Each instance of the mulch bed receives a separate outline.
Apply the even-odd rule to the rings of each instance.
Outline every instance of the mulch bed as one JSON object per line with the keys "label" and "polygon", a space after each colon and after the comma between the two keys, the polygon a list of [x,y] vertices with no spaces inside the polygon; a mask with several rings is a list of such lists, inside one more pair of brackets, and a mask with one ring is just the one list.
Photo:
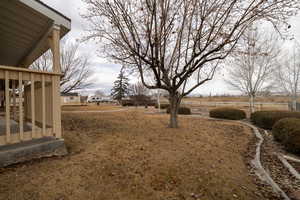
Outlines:
{"label": "mulch bed", "polygon": [[253,177],[255,183],[260,191],[263,191],[260,193],[264,196],[261,196],[261,199],[279,200],[281,199],[280,195],[274,193],[271,186],[267,184],[267,183],[263,181],[256,175],[255,170],[252,165],[251,162],[254,158],[256,153],[256,145],[258,141],[259,140],[255,137],[253,137],[249,143],[248,147],[247,152],[244,157],[245,157],[245,161],[250,172],[250,173]]}
{"label": "mulch bed", "polygon": [[299,162],[289,161],[291,160],[287,161],[299,172],[300,172],[300,163]]}
{"label": "mulch bed", "polygon": [[[282,146],[273,139],[273,137],[269,131],[266,135],[264,130],[260,129],[260,132],[264,138],[264,142],[262,146],[261,153],[261,161],[263,166],[273,179],[281,188],[286,194],[290,196],[293,193],[300,190],[300,180],[296,179],[288,170],[282,163],[277,156],[278,153],[287,154],[284,150]],[[294,166],[298,166],[298,171],[300,166],[296,164],[289,161],[288,162]]]}

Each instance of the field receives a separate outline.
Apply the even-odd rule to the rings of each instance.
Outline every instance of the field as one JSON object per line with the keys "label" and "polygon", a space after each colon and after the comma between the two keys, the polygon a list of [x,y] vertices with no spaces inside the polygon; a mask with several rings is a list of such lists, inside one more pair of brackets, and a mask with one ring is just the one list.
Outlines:
{"label": "field", "polygon": [[80,200],[84,199],[119,200],[200,200],[239,199],[248,200],[263,199],[262,192],[254,183],[254,177],[250,175],[245,159],[249,142],[254,137],[249,128],[229,122],[186,117],[180,117],[180,129],[167,129],[168,115],[146,114],[144,109],[136,109],[121,112],[105,113],[63,113],[63,133],[70,154],[66,157],[42,159],[6,168],[0,170],[0,200],[21,200],[25,199],[36,200]]}
{"label": "field", "polygon": [[[211,97],[189,97],[184,99],[188,101],[205,102],[248,102],[249,100],[247,96],[213,96]],[[290,98],[286,96],[259,96],[257,97],[256,98],[256,102],[260,102],[277,103],[288,103],[290,100]]]}
{"label": "field", "polygon": [[[219,107],[232,107],[244,110],[248,116],[250,115],[249,110],[249,99],[245,96],[216,96],[214,97],[187,97],[182,100],[181,105],[188,107],[192,109],[194,113],[207,115],[210,110]],[[257,97],[255,103],[255,111],[266,110],[289,110],[288,103],[290,100],[290,98],[286,96],[269,96],[265,97]],[[161,103],[167,103],[168,105],[168,100],[165,98],[161,98]]]}

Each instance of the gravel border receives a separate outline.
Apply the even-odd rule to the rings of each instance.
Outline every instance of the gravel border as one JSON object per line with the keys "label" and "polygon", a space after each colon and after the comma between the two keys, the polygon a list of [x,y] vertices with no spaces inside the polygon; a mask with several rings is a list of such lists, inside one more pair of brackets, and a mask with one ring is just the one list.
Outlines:
{"label": "gravel border", "polygon": [[275,193],[280,194],[281,197],[286,200],[290,200],[290,198],[288,196],[281,188],[272,178],[270,175],[263,166],[261,162],[261,151],[262,145],[264,142],[264,138],[256,127],[248,123],[241,121],[238,122],[251,128],[253,131],[258,141],[256,144],[256,151],[255,158],[251,161],[253,165],[253,166],[256,170],[256,173],[259,178],[263,181],[267,182],[272,188]]}

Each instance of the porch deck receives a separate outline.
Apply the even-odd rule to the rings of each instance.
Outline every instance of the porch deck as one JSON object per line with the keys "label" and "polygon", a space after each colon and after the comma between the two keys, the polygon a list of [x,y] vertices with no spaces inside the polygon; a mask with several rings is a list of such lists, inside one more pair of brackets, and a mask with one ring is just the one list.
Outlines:
{"label": "porch deck", "polygon": [[0,167],[5,167],[12,164],[28,161],[33,159],[37,159],[42,157],[59,156],[63,156],[67,154],[67,151],[63,139],[58,139],[54,137],[42,137],[44,138],[35,139],[10,145],[0,146]]}
{"label": "porch deck", "polygon": [[[16,121],[12,119],[10,121],[10,128],[11,134],[19,134],[20,126],[20,124]],[[6,124],[5,117],[0,115],[0,136],[5,136],[6,134]],[[32,131],[32,124],[30,123],[25,123],[24,122],[23,127],[24,132],[27,132]]]}
{"label": "porch deck", "polygon": [[[43,150],[47,148],[42,145],[47,139],[63,142],[61,131],[60,83],[61,74],[60,47],[60,41],[71,29],[71,20],[38,0],[13,0],[11,1],[0,1],[0,23],[3,25],[1,31],[0,44],[0,150],[0,168],[2,163],[10,157],[13,160],[26,160],[31,157],[30,152],[38,156],[44,155]],[[52,52],[52,71],[41,71],[29,69],[32,63],[49,50]],[[13,158],[19,155],[23,155],[23,158],[15,159]],[[29,149],[29,154],[25,151]],[[11,153],[7,150],[10,149]]]}

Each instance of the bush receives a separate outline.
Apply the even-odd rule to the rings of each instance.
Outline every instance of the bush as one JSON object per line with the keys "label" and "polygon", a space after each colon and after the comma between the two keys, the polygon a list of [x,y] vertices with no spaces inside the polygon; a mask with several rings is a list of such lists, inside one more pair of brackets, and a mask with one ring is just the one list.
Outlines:
{"label": "bush", "polygon": [[251,114],[251,121],[257,126],[261,128],[267,129],[271,130],[275,123],[280,120],[284,118],[300,118],[300,112],[282,111],[258,111]]}
{"label": "bush", "polygon": [[131,100],[122,100],[121,103],[122,106],[134,106],[134,102]]}
{"label": "bush", "polygon": [[283,144],[288,151],[294,153],[300,153],[300,119],[294,118],[284,118],[275,123],[275,124],[272,129],[272,133],[274,137],[274,139],[278,141]]}
{"label": "bush", "polygon": [[[178,114],[187,115],[191,115],[191,109],[187,107],[179,107],[178,112]],[[170,113],[170,107],[167,108],[167,113]]]}
{"label": "bush", "polygon": [[[163,109],[168,109],[169,108],[169,104],[160,104],[160,108]],[[158,108],[158,104],[157,105],[156,103],[155,108]]]}
{"label": "bush", "polygon": [[122,106],[155,106],[155,102],[153,100],[137,101],[139,100],[130,99],[128,100],[122,100],[121,103]]}
{"label": "bush", "polygon": [[242,110],[237,109],[233,108],[218,108],[214,109],[211,109],[209,113],[210,117],[223,119],[238,120],[245,119],[246,117],[246,113]]}
{"label": "bush", "polygon": [[147,102],[147,104],[145,105],[150,106],[155,106],[155,102],[151,101],[152,102]]}

